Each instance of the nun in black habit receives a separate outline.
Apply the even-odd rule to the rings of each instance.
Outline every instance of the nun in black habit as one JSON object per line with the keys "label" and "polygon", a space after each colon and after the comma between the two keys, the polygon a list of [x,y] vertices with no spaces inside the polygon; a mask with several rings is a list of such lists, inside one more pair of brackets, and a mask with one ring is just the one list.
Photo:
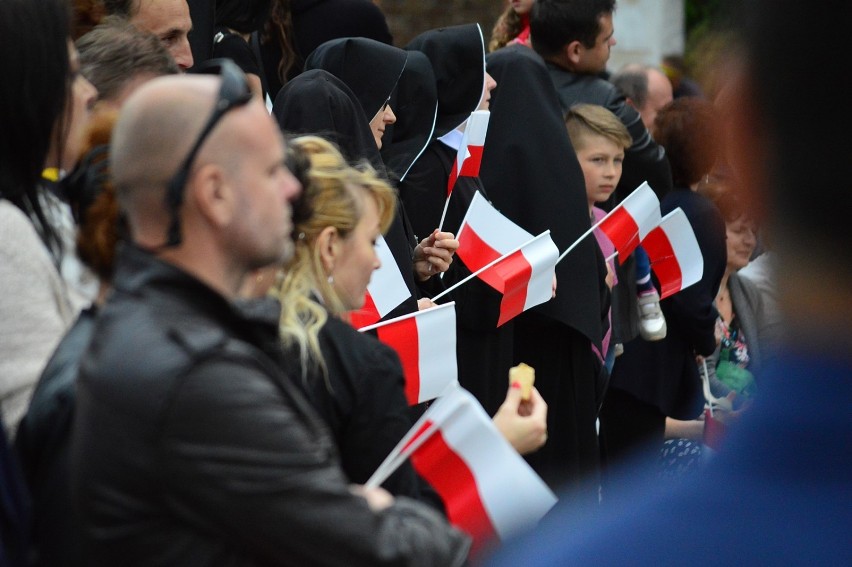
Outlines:
{"label": "nun in black habit", "polygon": [[[406,64],[407,53],[403,50],[366,38],[342,38],[326,42],[315,49],[306,62],[306,71],[312,69],[324,69],[338,78],[348,86],[360,104],[368,124],[385,111]],[[411,225],[403,204],[399,202],[397,217],[385,238],[412,293],[423,307],[432,304],[426,299],[444,287],[440,279],[433,276],[447,269],[452,262],[452,256],[459,244],[451,233],[428,230],[426,237],[419,241]],[[388,319],[413,311],[409,309],[401,309],[404,304],[383,317]],[[381,160],[378,150],[380,143],[377,139],[374,156]]]}
{"label": "nun in black habit", "polygon": [[[591,345],[600,345],[608,304],[608,291],[604,283],[606,272],[604,260],[593,238],[587,237],[555,267],[558,284],[555,298],[515,318],[513,354],[515,363],[524,362],[536,368],[536,384],[548,405],[548,444],[527,459],[550,486],[564,486],[570,490],[565,494],[591,502],[597,502],[599,451],[595,424],[602,387],[596,385],[600,375]],[[543,61],[533,50],[523,46],[509,46],[487,55],[487,69],[499,85],[491,98],[491,116],[480,175],[494,204],[504,214],[532,234],[539,234],[548,229],[559,250],[564,251],[589,228],[584,178],[566,131],[559,102]]]}
{"label": "nun in black habit", "polygon": [[[321,69],[312,69],[298,76],[281,89],[273,104],[273,113],[284,134],[316,134],[334,142],[351,163],[366,161],[381,173],[385,170],[361,105],[347,85],[331,73]],[[408,288],[413,294],[388,314],[387,319],[416,311],[418,307],[411,250],[413,245],[406,231],[402,215],[397,212],[385,238]]]}
{"label": "nun in black habit", "polygon": [[[407,54],[401,49],[362,37],[350,37],[328,41],[316,48],[305,64],[305,70],[324,69],[345,83],[350,89],[360,104],[369,124],[386,112],[392,94],[405,66]],[[448,269],[458,243],[451,233],[432,231],[419,242],[400,201],[397,214],[385,239],[409,288],[421,307],[432,304],[427,298],[442,287],[441,280],[432,276]],[[412,312],[403,304],[383,317],[388,319]],[[381,137],[374,132],[377,142],[374,156],[381,164],[381,157],[378,153]]]}
{"label": "nun in black habit", "polygon": [[[425,56],[431,64],[438,104],[434,130],[429,144],[409,169],[399,186],[401,197],[411,217],[415,231],[439,223],[445,204],[448,181],[461,141],[466,120],[474,110],[487,108],[494,81],[485,74],[484,40],[478,23],[430,30],[418,36],[407,46],[409,57]],[[501,298],[501,294],[477,278],[463,285],[442,301],[456,301],[457,317],[457,354],[460,383],[475,396],[489,414],[494,415],[504,398],[509,369],[512,365],[512,321],[497,328]],[[461,177],[456,182],[449,204],[443,229],[457,233],[471,200],[477,191],[487,196],[486,189],[478,177]],[[446,286],[469,276],[470,271],[459,258],[443,277]],[[395,151],[394,144],[388,149]]]}

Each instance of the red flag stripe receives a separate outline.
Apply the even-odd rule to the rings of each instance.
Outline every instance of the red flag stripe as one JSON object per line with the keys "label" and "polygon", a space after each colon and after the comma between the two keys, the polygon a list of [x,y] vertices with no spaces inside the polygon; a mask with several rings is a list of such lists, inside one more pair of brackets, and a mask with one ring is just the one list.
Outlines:
{"label": "red flag stripe", "polygon": [[453,163],[448,180],[447,191],[447,195],[448,199],[452,192],[458,176],[458,170],[457,157]]}
{"label": "red flag stripe", "polygon": [[417,320],[414,316],[393,324],[377,328],[378,337],[380,341],[392,347],[397,353],[402,363],[405,379],[405,394],[410,406],[419,403],[420,388],[419,343]]}
{"label": "red flag stripe", "polygon": [[381,317],[369,291],[365,292],[365,299],[364,304],[361,309],[356,310],[349,313],[350,324],[356,329],[377,323],[381,318]]}
{"label": "red flag stripe", "polygon": [[460,171],[459,176],[464,176],[475,177],[479,175],[484,150],[484,146],[468,146],[467,149],[470,155],[464,160]]}
{"label": "red flag stripe", "polygon": [[476,555],[481,546],[495,540],[499,536],[483,504],[475,478],[469,467],[447,443],[439,429],[412,454],[411,460],[415,468],[439,494],[444,502],[450,523],[466,532],[473,537],[472,556]]}
{"label": "red flag stripe", "polygon": [[504,294],[501,302],[500,315],[498,323],[498,327],[523,312],[526,304],[528,284],[532,276],[532,267],[520,250],[499,263],[493,268],[484,272],[487,273],[495,270],[504,276],[500,279],[505,282]]}
{"label": "red flag stripe", "polygon": [[[487,244],[469,224],[459,237],[459,247],[455,253],[473,273],[503,255]],[[497,291],[503,292],[503,279],[500,274],[492,268],[484,272],[478,276]]]}
{"label": "red flag stripe", "polygon": [[657,276],[661,288],[660,292],[661,300],[679,291],[682,287],[682,274],[679,262],[668,237],[662,228],[658,227],[651,231],[641,243],[651,259],[651,266]]}
{"label": "red flag stripe", "polygon": [[616,210],[603,220],[599,227],[609,238],[619,253],[619,262],[623,263],[627,258],[639,244],[639,226],[629,212],[622,207]]}

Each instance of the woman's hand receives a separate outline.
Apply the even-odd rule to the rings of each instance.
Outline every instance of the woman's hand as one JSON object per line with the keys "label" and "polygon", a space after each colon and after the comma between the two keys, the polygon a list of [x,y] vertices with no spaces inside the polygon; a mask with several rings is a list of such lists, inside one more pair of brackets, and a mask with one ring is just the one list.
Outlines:
{"label": "woman's hand", "polygon": [[498,410],[492,420],[499,431],[520,454],[525,454],[533,452],[543,446],[547,439],[547,404],[536,389],[532,387],[530,399],[526,401],[522,400],[520,384],[515,382],[510,388],[505,400]]}
{"label": "woman's hand", "polygon": [[426,281],[434,274],[447,271],[452,262],[453,256],[459,245],[453,234],[448,232],[440,232],[436,229],[429,237],[423,239],[414,250],[414,261],[415,273],[419,281]]}

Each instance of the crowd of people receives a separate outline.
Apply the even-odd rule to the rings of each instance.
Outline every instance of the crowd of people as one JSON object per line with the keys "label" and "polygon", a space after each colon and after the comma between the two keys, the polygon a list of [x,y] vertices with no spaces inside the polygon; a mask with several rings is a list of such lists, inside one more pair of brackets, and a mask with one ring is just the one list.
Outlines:
{"label": "crowd of people", "polygon": [[[846,3],[748,0],[730,11],[737,39],[721,65],[728,71],[717,92],[702,94],[673,56],[660,67],[636,63],[608,74],[616,0],[513,0],[505,4],[488,40],[477,22],[425,30],[403,47],[395,46],[380,8],[368,0],[216,0],[0,0],[0,65],[9,71],[0,95],[0,565],[410,565],[741,562],[837,564],[851,557],[849,490],[850,309],[843,210],[839,203],[846,162],[827,164],[826,140],[842,140],[849,115],[826,118],[830,90],[822,80],[839,62]],[[369,480],[430,405],[406,399],[407,370],[396,351],[365,326],[455,303],[455,365],[459,384],[476,398],[501,439],[559,496],[559,504],[517,536],[483,543],[456,521],[459,506],[406,460],[377,488]],[[460,235],[470,204],[480,197],[530,235],[547,231],[559,251],[550,299],[505,322],[501,317],[503,294],[460,257]],[[623,257],[601,229],[583,237],[644,182],[653,189],[662,215],[682,210],[700,249],[701,278],[673,295],[664,294],[645,246]],[[775,49],[806,22],[825,28],[823,58],[780,58]],[[468,120],[487,110],[490,118],[480,166],[460,177]],[[376,313],[379,290],[370,285],[380,271],[397,273],[406,297]],[[530,395],[509,375],[520,362],[536,369]],[[806,77],[814,77],[811,105],[789,112]]]}

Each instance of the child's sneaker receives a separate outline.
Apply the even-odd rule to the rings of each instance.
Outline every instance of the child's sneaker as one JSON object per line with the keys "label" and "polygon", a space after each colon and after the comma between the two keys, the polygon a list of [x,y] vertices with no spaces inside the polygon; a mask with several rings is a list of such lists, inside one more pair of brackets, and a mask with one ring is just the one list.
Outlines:
{"label": "child's sneaker", "polygon": [[666,337],[667,328],[665,319],[659,304],[660,298],[658,293],[655,289],[647,292],[640,293],[637,299],[637,304],[640,320],[639,331],[642,338],[647,341],[654,341],[661,340]]}

